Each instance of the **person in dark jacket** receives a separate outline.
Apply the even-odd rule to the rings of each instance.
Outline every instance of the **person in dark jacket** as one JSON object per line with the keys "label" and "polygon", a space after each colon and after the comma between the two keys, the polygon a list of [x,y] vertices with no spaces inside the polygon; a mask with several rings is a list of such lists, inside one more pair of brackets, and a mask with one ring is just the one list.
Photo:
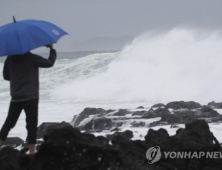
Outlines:
{"label": "person in dark jacket", "polygon": [[53,66],[56,60],[56,50],[53,49],[53,44],[46,46],[50,48],[50,54],[48,60],[42,57],[35,54],[29,52],[23,55],[8,56],[4,64],[3,75],[4,79],[10,81],[10,88],[11,100],[9,108],[8,115],[4,124],[0,132],[0,148],[7,137],[9,132],[15,125],[19,117],[22,110],[24,109],[26,116],[26,120],[27,136],[29,147],[29,154],[35,154],[35,148],[37,132],[38,116],[39,89],[39,68],[48,68]]}

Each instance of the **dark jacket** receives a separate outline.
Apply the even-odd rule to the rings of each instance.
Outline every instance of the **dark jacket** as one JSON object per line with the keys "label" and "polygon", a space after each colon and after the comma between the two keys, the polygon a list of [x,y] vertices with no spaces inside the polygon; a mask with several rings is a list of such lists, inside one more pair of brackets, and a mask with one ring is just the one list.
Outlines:
{"label": "dark jacket", "polygon": [[46,68],[52,67],[54,65],[56,58],[56,52],[53,48],[52,50],[51,48],[50,53],[48,60],[40,56],[33,54],[29,52],[23,55],[20,55],[8,56],[5,62],[3,70],[3,75],[4,79],[10,81],[10,92],[12,99],[12,101],[20,101],[32,99],[38,99],[39,97],[39,67]]}

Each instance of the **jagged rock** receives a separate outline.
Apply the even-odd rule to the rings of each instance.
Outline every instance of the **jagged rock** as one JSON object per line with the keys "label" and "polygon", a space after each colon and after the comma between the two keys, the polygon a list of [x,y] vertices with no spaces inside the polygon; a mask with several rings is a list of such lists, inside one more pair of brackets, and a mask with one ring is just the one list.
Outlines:
{"label": "jagged rock", "polygon": [[127,130],[123,132],[115,132],[114,134],[106,136],[110,139],[115,138],[115,137],[120,136],[127,139],[131,139],[133,136],[133,135],[132,131],[128,130]]}
{"label": "jagged rock", "polygon": [[17,137],[8,137],[4,142],[3,147],[4,145],[9,146],[14,148],[20,145],[23,145],[24,143],[24,142],[21,138]]}
{"label": "jagged rock", "polygon": [[186,125],[184,129],[179,128],[174,136],[169,136],[168,132],[164,129],[155,130],[150,129],[145,137],[145,141],[138,140],[132,141],[133,134],[130,130],[123,132],[117,132],[112,135],[105,137],[100,136],[96,137],[91,134],[82,133],[77,129],[70,126],[66,126],[62,128],[53,129],[49,129],[44,136],[44,141],[40,147],[39,151],[33,156],[26,155],[21,152],[8,147],[3,148],[0,152],[0,170],[41,170],[45,169],[50,170],[87,170],[91,169],[110,170],[140,170],[151,169],[153,170],[178,169],[182,170],[193,169],[197,170],[206,168],[211,169],[221,169],[222,165],[221,159],[166,159],[163,153],[163,155],[159,161],[151,165],[146,161],[146,152],[150,146],[160,146],[161,152],[166,151],[217,151],[221,152],[221,146],[217,140],[210,131],[208,124],[202,120],[198,120]]}
{"label": "jagged rock", "polygon": [[135,122],[135,121],[131,123],[132,127],[144,127],[145,126],[145,122]]}
{"label": "jagged rock", "polygon": [[142,106],[140,106],[135,109],[144,109],[144,107]]}
{"label": "jagged rock", "polygon": [[5,146],[7,147],[3,147],[0,152],[0,169],[3,170],[19,170],[19,163],[18,161],[20,153],[19,151],[14,149],[11,147]]}
{"label": "jagged rock", "polygon": [[[183,151],[196,152],[203,151],[201,152],[210,151],[217,151],[221,152],[221,146],[217,140],[210,131],[208,124],[203,120],[197,120],[191,123],[185,125],[185,129],[178,129],[176,135],[169,137],[164,130],[161,135],[160,132],[150,129],[147,134],[145,138],[148,143],[152,143],[153,146],[160,146],[162,152],[165,151]],[[204,159],[206,158],[198,159],[167,159],[163,156],[160,161],[154,164],[156,165],[148,166],[155,169],[159,168],[172,169],[180,169],[185,170],[195,166],[194,170],[195,169],[202,169],[205,167],[218,168],[222,166],[222,162],[218,159]]]}
{"label": "jagged rock", "polygon": [[207,106],[202,106],[199,113],[201,112],[201,117],[217,117],[221,115],[218,113],[218,112]]}
{"label": "jagged rock", "polygon": [[151,109],[143,116],[141,117],[144,118],[150,118],[161,117],[166,114],[169,115],[170,113],[168,109],[162,108],[158,108],[155,110]]}
{"label": "jagged rock", "polygon": [[72,121],[73,128],[74,127],[78,127],[80,123],[81,122],[85,119],[92,115],[97,116],[103,116],[107,114],[106,110],[105,110],[101,108],[85,108],[76,118],[75,115]]}
{"label": "jagged rock", "polygon": [[136,111],[132,113],[132,116],[143,116],[148,113],[147,112],[147,111]]}
{"label": "jagged rock", "polygon": [[128,167],[129,165],[124,164],[124,159],[121,154],[121,151],[109,145],[107,139],[103,137],[96,137],[90,134],[82,134],[77,130],[73,128],[68,127],[56,130],[51,130],[44,138],[44,142],[35,157],[34,163],[38,168],[35,169],[51,169],[56,170],[85,169],[118,169],[122,167]]}
{"label": "jagged rock", "polygon": [[111,129],[113,124],[112,125],[112,120],[104,117],[99,118],[95,119],[92,120],[84,126],[80,128],[83,130],[101,130],[99,131],[107,129]]}
{"label": "jagged rock", "polygon": [[113,116],[124,116],[131,113],[132,112],[130,112],[126,109],[119,109],[119,111],[118,112],[113,114]]}
{"label": "jagged rock", "polygon": [[168,133],[165,129],[161,128],[160,129],[156,131],[152,129],[149,129],[147,135],[145,137],[145,141],[151,145],[153,145],[154,146],[159,144],[160,142],[165,140],[169,138],[169,134]]}
{"label": "jagged rock", "polygon": [[174,101],[176,102],[171,102],[166,105],[166,108],[169,109],[179,110],[180,109],[187,109],[191,110],[192,109],[196,109],[201,108],[201,104],[198,103],[193,101],[186,102],[182,101]]}
{"label": "jagged rock", "polygon": [[62,122],[60,123],[42,123],[38,128],[37,135],[37,139],[39,139],[43,138],[45,134],[46,134],[49,129],[56,129],[65,127],[69,126],[67,127],[72,126],[68,123],[66,122]]}
{"label": "jagged rock", "polygon": [[117,133],[120,129],[117,127],[113,128],[109,131],[113,132],[116,131]]}
{"label": "jagged rock", "polygon": [[151,107],[151,109],[156,110],[154,109],[163,108],[161,109],[165,108],[165,105],[161,103],[157,104],[156,104]]}
{"label": "jagged rock", "polygon": [[217,103],[213,101],[211,102],[210,102],[206,105],[212,108],[213,109],[222,109],[222,102],[218,103]]}
{"label": "jagged rock", "polygon": [[183,123],[183,120],[181,119],[182,118],[176,115],[170,114],[164,114],[161,116],[161,120],[159,121],[163,122],[167,122],[168,124]]}
{"label": "jagged rock", "polygon": [[178,128],[180,127],[176,124],[173,124],[169,127],[172,128]]}

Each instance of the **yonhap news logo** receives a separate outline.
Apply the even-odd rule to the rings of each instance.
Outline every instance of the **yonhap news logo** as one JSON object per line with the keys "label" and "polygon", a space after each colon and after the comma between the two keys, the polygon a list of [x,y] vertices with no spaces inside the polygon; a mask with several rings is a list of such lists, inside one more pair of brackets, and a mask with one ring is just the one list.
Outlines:
{"label": "yonhap news logo", "polygon": [[152,164],[160,160],[161,156],[161,151],[159,146],[154,146],[156,147],[152,147],[148,149],[146,153],[146,157],[148,161],[149,164]]}
{"label": "yonhap news logo", "polygon": [[166,159],[202,159],[200,158],[209,159],[222,159],[222,152],[220,151],[205,151],[207,152],[201,151],[163,151],[161,154],[161,150],[159,146],[154,146],[149,148],[146,153],[146,157],[148,161],[149,164],[152,164],[159,161],[162,155]]}

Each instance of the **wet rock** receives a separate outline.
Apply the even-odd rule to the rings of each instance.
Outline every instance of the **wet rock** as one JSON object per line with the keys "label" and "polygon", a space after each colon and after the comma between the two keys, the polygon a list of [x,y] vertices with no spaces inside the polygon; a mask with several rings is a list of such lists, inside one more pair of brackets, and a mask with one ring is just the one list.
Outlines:
{"label": "wet rock", "polygon": [[147,112],[147,111],[136,111],[132,113],[132,116],[143,116],[148,113]]}
{"label": "wet rock", "polygon": [[193,169],[197,170],[206,168],[211,169],[219,169],[222,167],[222,163],[220,159],[166,159],[164,154],[159,161],[151,165],[146,161],[146,152],[149,147],[156,146],[160,146],[163,155],[163,151],[214,151],[221,151],[221,146],[217,140],[210,131],[208,124],[203,120],[198,120],[186,125],[185,128],[179,128],[174,136],[169,136],[168,132],[164,129],[154,130],[150,128],[145,137],[145,141],[138,140],[132,141],[133,134],[132,131],[117,132],[112,135],[105,137],[100,136],[96,137],[91,134],[82,133],[77,129],[71,126],[67,126],[60,128],[48,129],[46,134],[44,136],[44,140],[40,147],[39,151],[33,156],[26,155],[9,147],[3,148],[0,152],[0,169],[7,170],[40,170],[44,169],[51,170],[89,170],[93,169],[108,170],[134,170],[157,169],[161,170],[170,169],[178,169],[182,170]]}
{"label": "wet rock", "polygon": [[[160,146],[162,152],[165,151],[188,151],[192,153],[202,151],[202,152],[211,151],[216,151],[221,152],[221,147],[218,141],[210,131],[208,124],[203,120],[197,120],[193,122],[188,124],[187,123],[184,129],[178,129],[176,135],[168,137],[166,133],[163,130],[162,134],[160,132],[150,129],[147,134],[145,138],[147,143],[151,143],[154,146]],[[154,165],[150,166],[155,169],[158,168],[169,169],[183,169],[185,170],[191,167],[196,167],[193,169],[203,169],[204,167],[219,168],[222,164],[219,160],[215,159],[208,159],[204,158],[200,159],[165,159],[165,157],[161,157],[161,160]],[[161,138],[162,135],[162,139]]]}
{"label": "wet rock", "polygon": [[3,146],[6,145],[4,146],[9,146],[14,148],[20,145],[23,145],[24,143],[24,142],[21,138],[17,137],[9,137],[4,141]]}
{"label": "wet rock", "polygon": [[113,116],[124,116],[131,113],[131,112],[126,109],[119,109],[119,111],[118,112],[113,114]]}
{"label": "wet rock", "polygon": [[145,141],[151,145],[159,145],[161,141],[167,140],[169,138],[169,134],[168,133],[165,129],[161,128],[160,129],[156,131],[152,129],[149,129],[147,135],[145,137]]}
{"label": "wet rock", "polygon": [[135,109],[146,109],[142,106],[140,106]]}
{"label": "wet rock", "polygon": [[163,122],[167,122],[167,124],[168,124],[183,123],[183,120],[181,119],[182,118],[176,115],[170,114],[164,114],[161,116],[161,120],[159,121]]}
{"label": "wet rock", "polygon": [[3,170],[19,170],[19,164],[18,159],[19,161],[20,152],[10,147],[6,146],[7,147],[3,147],[0,152],[0,169]]}
{"label": "wet rock", "polygon": [[168,109],[163,108],[159,108],[155,110],[151,109],[143,116],[141,117],[144,118],[149,118],[162,117],[164,115],[169,115],[170,113]]}
{"label": "wet rock", "polygon": [[102,130],[100,131],[107,129],[111,129],[113,124],[112,125],[112,120],[104,117],[99,118],[95,119],[92,120],[84,126],[80,128],[83,130]]}
{"label": "wet rock", "polygon": [[182,101],[174,101],[176,102],[171,102],[166,105],[166,108],[169,109],[179,110],[180,109],[187,109],[191,110],[192,109],[196,109],[201,108],[201,104],[198,103],[193,101],[186,102]]}
{"label": "wet rock", "polygon": [[94,115],[95,116],[103,116],[107,114],[106,110],[105,110],[101,108],[85,108],[76,118],[75,115],[72,121],[73,128],[74,127],[78,127],[80,123],[81,122],[85,119],[89,117],[90,116]]}
{"label": "wet rock", "polygon": [[161,103],[157,104],[156,104],[151,107],[151,109],[156,110],[154,109],[163,108],[161,109],[165,108],[165,105]]}
{"label": "wet rock", "polygon": [[137,122],[135,121],[131,123],[132,127],[145,127],[145,122]]}
{"label": "wet rock", "polygon": [[69,126],[67,127],[72,126],[68,123],[66,122],[62,122],[60,123],[43,123],[38,127],[37,134],[37,139],[39,139],[43,138],[43,137],[47,132],[49,129],[56,129],[65,127]]}
{"label": "wet rock", "polygon": [[213,109],[222,109],[222,102],[217,103],[213,101],[211,102],[210,102],[206,105],[212,108]]}
{"label": "wet rock", "polygon": [[173,124],[169,127],[172,128],[179,128],[179,125],[175,124]]}
{"label": "wet rock", "polygon": [[55,130],[51,130],[44,138],[44,142],[41,147],[38,153],[36,154],[34,164],[38,165],[38,169],[45,169],[43,168],[59,170],[64,169],[62,170],[79,169],[105,169],[109,168],[114,170],[122,167],[127,167],[129,166],[124,164],[123,156],[121,158],[121,151],[109,145],[107,139],[103,137],[96,137],[90,134],[82,134],[76,129],[71,128],[66,126],[66,128]]}

